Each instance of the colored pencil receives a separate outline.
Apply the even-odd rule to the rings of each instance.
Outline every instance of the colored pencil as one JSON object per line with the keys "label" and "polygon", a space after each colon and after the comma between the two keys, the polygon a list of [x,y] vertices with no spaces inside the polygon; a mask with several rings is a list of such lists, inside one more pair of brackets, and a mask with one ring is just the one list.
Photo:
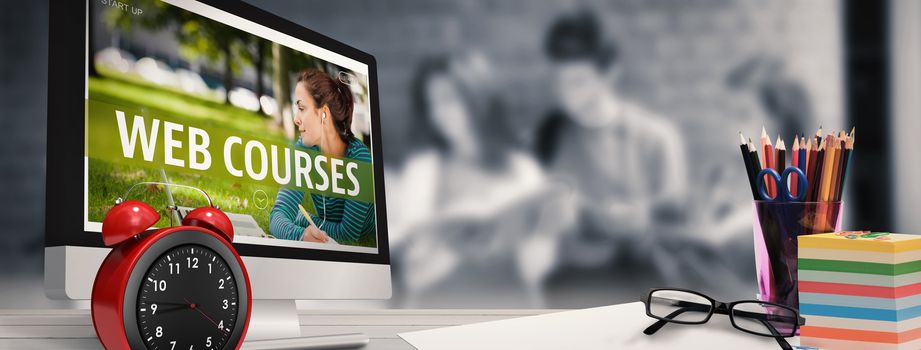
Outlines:
{"label": "colored pencil", "polygon": [[[802,167],[800,165],[800,154],[801,149],[798,137],[794,136],[794,141],[791,156],[791,165],[798,168],[802,171]],[[790,191],[792,196],[797,196],[799,192],[798,189],[798,184],[800,181],[797,174],[797,176],[791,176],[790,181]]]}
{"label": "colored pencil", "polygon": [[826,145],[823,139],[818,148],[816,155],[815,169],[812,175],[812,181],[816,185],[812,186],[812,191],[810,194],[810,201],[819,201],[820,199],[819,195],[821,186],[821,182],[825,157]]}
{"label": "colored pencil", "polygon": [[[817,165],[817,177],[816,181],[818,181],[816,197],[815,202],[825,202],[827,191],[827,180],[830,174],[830,169],[829,165],[831,162],[830,155],[832,151],[830,144],[831,140],[826,137],[822,141],[819,152],[819,163]],[[812,232],[822,232],[830,230],[827,224],[827,207],[821,203],[815,207],[815,217]]]}
{"label": "colored pencil", "polygon": [[[800,137],[799,155],[797,157],[799,161],[796,163],[796,167],[803,171],[803,175],[807,174],[806,173],[806,159],[807,161],[806,153],[806,138]],[[805,177],[796,183],[800,185],[796,187],[796,194],[806,191],[806,187],[808,186],[807,181],[801,181],[806,179]]]}
{"label": "colored pencil", "polygon": [[847,137],[843,130],[838,133],[836,148],[835,171],[834,179],[832,183],[831,198],[832,201],[840,201],[840,191],[843,172],[843,160]]}
{"label": "colored pencil", "polygon": [[813,143],[813,139],[810,137],[807,142],[807,160],[805,172],[807,181],[807,190],[805,200],[810,201],[812,200],[811,195],[816,184],[814,177],[817,154],[817,146]]}
{"label": "colored pencil", "polygon": [[741,131],[739,133],[740,144],[740,148],[743,160],[745,166],[746,172],[752,195],[754,199],[758,199],[758,195],[755,183],[755,179],[756,173],[753,172],[753,166],[748,145]]}
{"label": "colored pencil", "polygon": [[806,155],[805,160],[806,158],[806,166],[804,170],[804,173],[805,171],[808,179],[809,174],[810,174],[808,170],[809,170],[810,164],[814,161],[812,153],[814,149],[813,144],[811,136],[810,138],[806,139],[805,147]]}
{"label": "colored pencil", "polygon": [[835,157],[835,148],[837,143],[834,135],[830,135],[825,136],[826,144],[825,160],[823,166],[823,171],[821,183],[820,201],[829,201],[832,178],[834,177],[835,167],[834,169]]}
{"label": "colored pencil", "polygon": [[854,143],[853,130],[848,137],[845,143],[845,147],[842,158],[841,175],[841,179],[839,183],[838,194],[837,200],[841,200],[843,195],[844,181],[845,181],[848,168],[849,161],[853,150]]}
{"label": "colored pencil", "polygon": [[748,138],[748,144],[749,154],[751,158],[751,162],[754,174],[757,175],[762,169],[760,164],[760,160],[757,147],[755,147],[752,140]]}
{"label": "colored pencil", "polygon": [[835,182],[839,174],[838,174],[840,163],[840,155],[842,150],[840,146],[840,140],[836,134],[832,134],[833,145],[834,145],[833,149],[831,169],[832,173],[829,179],[829,186],[828,201],[832,201],[834,196],[834,190]]}
{"label": "colored pencil", "polygon": [[843,150],[842,144],[842,140],[836,136],[834,140],[835,140],[835,152],[833,156],[833,166],[832,170],[833,172],[830,181],[829,197],[828,201],[835,201],[837,196],[838,196],[836,192],[840,179],[840,175],[841,157]]}
{"label": "colored pencil", "polygon": [[[774,163],[774,155],[773,146],[767,133],[765,128],[763,126],[760,140],[763,160],[762,163],[762,169],[771,168],[775,168]],[[763,180],[767,188],[767,193],[772,197],[776,197],[775,183],[765,176]]]}
{"label": "colored pencil", "polygon": [[782,172],[786,166],[786,151],[787,151],[785,142],[778,136],[777,140],[775,144],[775,159],[774,166],[778,173]]}
{"label": "colored pencil", "polygon": [[[777,174],[782,174],[785,169],[786,163],[786,146],[783,140],[782,140],[778,134],[777,142],[775,144],[775,154],[774,169],[779,173]],[[776,189],[774,195],[776,196],[780,194],[779,189]],[[786,183],[782,185],[787,185]]]}

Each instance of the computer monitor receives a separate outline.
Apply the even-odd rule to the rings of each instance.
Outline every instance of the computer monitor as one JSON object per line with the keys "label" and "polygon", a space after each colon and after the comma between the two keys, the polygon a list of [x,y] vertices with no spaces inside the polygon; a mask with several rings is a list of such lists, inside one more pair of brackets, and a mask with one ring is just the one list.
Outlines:
{"label": "computer monitor", "polygon": [[[108,211],[132,184],[148,181],[193,186],[206,191],[235,224],[234,246],[243,257],[251,279],[255,314],[258,310],[258,299],[387,299],[391,289],[375,59],[371,55],[239,1],[213,0],[87,0],[52,2],[50,18],[45,286],[50,298],[90,299],[95,273],[108,252],[100,236],[101,222]],[[170,226],[171,220],[202,203],[167,185],[143,189],[166,199],[151,205],[164,210],[156,226]],[[332,239],[323,243],[305,241],[306,213]]]}

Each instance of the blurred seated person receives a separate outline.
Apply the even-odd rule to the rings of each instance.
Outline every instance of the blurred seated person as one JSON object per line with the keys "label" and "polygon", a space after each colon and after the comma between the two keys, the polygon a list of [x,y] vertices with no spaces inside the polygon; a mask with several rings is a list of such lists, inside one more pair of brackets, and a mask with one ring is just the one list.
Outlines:
{"label": "blurred seated person", "polygon": [[767,122],[762,118],[752,118],[757,120],[756,125],[765,125],[770,130],[779,130],[783,139],[791,139],[795,134],[802,135],[819,125],[813,107],[808,88],[800,77],[791,72],[785,59],[776,54],[758,53],[744,61],[729,72],[726,79],[727,87],[733,90],[752,94],[757,100],[762,110],[767,116]]}
{"label": "blurred seated person", "polygon": [[[550,201],[534,199],[546,197],[543,173],[534,157],[514,140],[512,128],[503,112],[491,67],[484,55],[472,53],[450,57],[439,56],[426,59],[419,65],[413,85],[413,97],[416,108],[407,131],[412,150],[401,169],[387,172],[388,202],[399,204],[388,206],[388,218],[397,279],[404,306],[453,307],[475,303],[481,307],[505,305],[530,306],[522,300],[522,289],[533,288],[551,266],[527,263],[538,260],[542,263],[550,260],[545,232],[556,225],[539,223],[540,213]],[[497,289],[517,292],[493,294]]]}
{"label": "blurred seated person", "polygon": [[563,244],[564,253],[580,265],[599,266],[616,254],[619,243],[642,235],[649,230],[652,223],[675,221],[683,211],[687,188],[684,142],[672,121],[644,109],[621,95],[615,86],[621,69],[621,56],[615,43],[604,38],[598,19],[588,11],[561,16],[553,23],[545,39],[545,51],[551,61],[553,75],[550,84],[554,89],[558,105],[544,120],[537,130],[535,151],[549,174],[573,186],[578,206],[578,224],[576,235]]}

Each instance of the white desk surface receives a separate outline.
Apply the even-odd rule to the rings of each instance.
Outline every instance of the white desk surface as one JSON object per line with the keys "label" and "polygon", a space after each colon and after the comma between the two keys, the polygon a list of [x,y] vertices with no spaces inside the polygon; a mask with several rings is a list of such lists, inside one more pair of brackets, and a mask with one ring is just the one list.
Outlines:
{"label": "white desk surface", "polygon": [[[398,333],[489,321],[555,312],[563,310],[413,310],[394,309],[390,310],[300,310],[301,331],[303,336],[316,335],[327,335],[360,332],[367,334],[371,339],[370,345],[361,349],[374,350],[411,350],[415,349],[396,335]],[[95,336],[89,310],[0,310],[0,349],[102,349]],[[47,316],[55,316],[53,323]]]}

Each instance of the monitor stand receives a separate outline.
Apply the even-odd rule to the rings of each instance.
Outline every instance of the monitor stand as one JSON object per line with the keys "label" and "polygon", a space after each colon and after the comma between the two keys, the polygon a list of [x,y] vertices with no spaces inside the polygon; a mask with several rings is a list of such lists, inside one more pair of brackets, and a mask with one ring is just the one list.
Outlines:
{"label": "monitor stand", "polygon": [[370,339],[367,335],[360,333],[353,333],[323,336],[317,336],[301,337],[300,324],[295,300],[277,300],[253,299],[251,308],[252,312],[243,348],[252,350],[261,349],[339,349],[363,347],[369,343]]}

